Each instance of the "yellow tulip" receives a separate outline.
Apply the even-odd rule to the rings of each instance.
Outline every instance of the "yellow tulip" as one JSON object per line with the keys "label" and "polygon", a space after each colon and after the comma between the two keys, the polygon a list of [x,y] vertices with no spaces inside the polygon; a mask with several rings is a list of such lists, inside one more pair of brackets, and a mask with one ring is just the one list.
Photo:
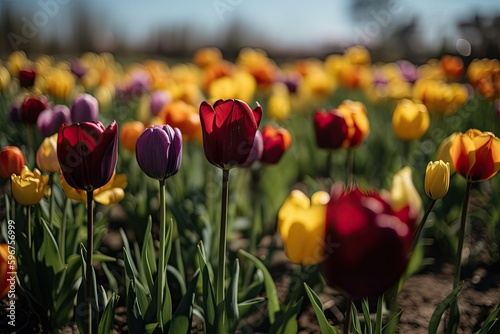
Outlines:
{"label": "yellow tulip", "polygon": [[[125,196],[124,189],[127,185],[127,178],[125,174],[118,174],[114,173],[109,182],[102,187],[98,188],[94,190],[94,200],[99,203],[103,205],[108,206],[116,204],[122,200]],[[86,205],[87,201],[87,196],[86,191],[79,190],[72,187],[67,183],[61,174],[61,184],[66,196],[71,199],[79,201],[83,201]]]}
{"label": "yellow tulip", "polygon": [[9,72],[6,68],[1,65],[0,66],[0,92],[6,91],[9,85],[11,77]]}
{"label": "yellow tulip", "polygon": [[291,106],[289,94],[288,89],[285,84],[276,84],[273,88],[273,92],[269,98],[267,108],[269,117],[274,120],[280,121],[287,118],[291,111]]}
{"label": "yellow tulip", "polygon": [[298,264],[311,265],[318,263],[322,261],[324,250],[325,220],[326,218],[326,205],[330,198],[327,192],[321,191],[314,194],[310,200],[305,194],[297,190],[293,190],[289,195],[278,212],[278,230],[284,243],[286,254],[291,261]]}
{"label": "yellow tulip", "polygon": [[446,163],[449,163],[450,173],[452,175],[455,171],[451,158],[450,151],[452,145],[455,137],[458,133],[454,133],[449,136],[443,140],[438,149],[436,155],[436,160],[441,160]]}
{"label": "yellow tulip", "polygon": [[450,164],[441,160],[433,162],[429,162],[426,169],[425,179],[424,184],[425,192],[431,199],[436,200],[441,198],[445,196],[448,191],[449,187],[450,177]]}
{"label": "yellow tulip", "polygon": [[60,165],[57,156],[57,138],[58,134],[57,133],[49,137],[46,137],[38,149],[36,155],[36,162],[38,166],[42,171],[50,173],[60,172]]}
{"label": "yellow tulip", "polygon": [[393,210],[398,211],[409,205],[409,218],[419,218],[422,206],[422,201],[416,189],[412,180],[412,171],[410,167],[406,166],[394,175],[390,192],[391,202],[391,206]]}
{"label": "yellow tulip", "polygon": [[402,99],[396,106],[392,117],[393,130],[396,136],[400,139],[409,141],[418,139],[422,137],[428,129],[430,122],[429,114],[425,105],[414,103],[413,101],[406,99]]}
{"label": "yellow tulip", "polygon": [[45,87],[47,94],[57,99],[64,100],[69,100],[72,96],[73,90],[75,86],[75,78],[72,73],[67,70],[62,69],[58,68],[51,68],[45,76]]}
{"label": "yellow tulip", "polygon": [[44,195],[49,191],[49,187],[47,186],[48,180],[48,176],[41,174],[39,170],[35,168],[33,172],[26,166],[24,166],[20,175],[12,174],[11,178],[13,195],[17,202],[22,205],[33,205],[38,204]]}

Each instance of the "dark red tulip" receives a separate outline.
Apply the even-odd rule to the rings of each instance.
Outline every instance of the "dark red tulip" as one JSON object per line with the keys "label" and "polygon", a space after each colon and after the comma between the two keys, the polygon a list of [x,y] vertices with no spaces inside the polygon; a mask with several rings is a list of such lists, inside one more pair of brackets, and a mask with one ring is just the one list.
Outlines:
{"label": "dark red tulip", "polygon": [[317,147],[321,148],[330,149],[336,149],[341,148],[348,135],[348,126],[345,119],[337,109],[316,111],[314,115],[314,123]]}
{"label": "dark red tulip", "polygon": [[224,169],[228,169],[240,166],[244,164],[250,154],[255,139],[255,135],[261,119],[262,113],[262,109],[259,103],[253,111],[244,101],[238,100],[217,100],[212,107],[206,100],[200,104],[200,117],[203,133],[203,144],[206,157],[209,162],[218,167]]}
{"label": "dark red tulip", "polygon": [[21,121],[25,123],[32,124],[36,124],[38,117],[42,111],[48,108],[49,104],[47,98],[42,95],[40,96],[29,96],[22,102],[20,110]]}
{"label": "dark red tulip", "polygon": [[59,130],[57,148],[57,155],[64,178],[68,184],[74,188],[82,190],[90,191],[103,186],[110,180],[116,167],[118,142],[118,134],[116,121],[113,121],[106,129],[101,122],[87,122],[77,123],[67,126],[64,123]]}
{"label": "dark red tulip", "polygon": [[20,69],[18,76],[20,84],[20,86],[26,88],[30,88],[34,86],[34,84],[36,76],[36,72],[32,69],[22,69],[21,71]]}
{"label": "dark red tulip", "polygon": [[394,211],[388,201],[376,193],[364,193],[355,188],[336,199],[332,198],[327,207],[326,220],[326,233],[325,256],[323,266],[323,274],[329,285],[340,288],[354,298],[378,296],[396,283],[406,268],[414,230],[414,220],[409,220],[407,215]]}
{"label": "dark red tulip", "polygon": [[259,161],[269,164],[274,164],[278,162],[289,147],[291,143],[292,139],[290,133],[286,129],[282,128],[275,128],[269,125],[263,129],[262,134],[263,141],[264,147],[262,155]]}

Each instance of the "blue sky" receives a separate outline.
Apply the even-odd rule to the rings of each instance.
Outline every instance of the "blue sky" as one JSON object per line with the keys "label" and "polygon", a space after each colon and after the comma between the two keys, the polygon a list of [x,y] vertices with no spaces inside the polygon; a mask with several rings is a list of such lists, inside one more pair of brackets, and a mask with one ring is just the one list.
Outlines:
{"label": "blue sky", "polygon": [[[47,26],[42,27],[42,34],[55,33],[63,37],[70,19],[68,13],[78,2],[87,4],[108,27],[125,34],[129,41],[140,42],[151,32],[165,26],[188,25],[205,34],[208,40],[225,32],[233,21],[243,22],[245,27],[258,35],[285,45],[313,45],[328,42],[351,41],[361,31],[369,31],[376,28],[376,13],[372,13],[368,20],[353,23],[348,0],[184,0],[148,0],[144,1],[132,0],[10,0],[16,10],[17,15],[30,18],[40,8],[40,4],[55,1],[61,4],[58,12]],[[390,13],[389,22],[405,22],[415,15],[422,19],[419,28],[421,37],[427,42],[441,41],[444,35],[452,40],[462,37],[453,27],[456,20],[476,12],[486,15],[493,13],[500,13],[500,1],[496,0],[473,1],[469,0],[391,0],[391,7],[384,9]]]}

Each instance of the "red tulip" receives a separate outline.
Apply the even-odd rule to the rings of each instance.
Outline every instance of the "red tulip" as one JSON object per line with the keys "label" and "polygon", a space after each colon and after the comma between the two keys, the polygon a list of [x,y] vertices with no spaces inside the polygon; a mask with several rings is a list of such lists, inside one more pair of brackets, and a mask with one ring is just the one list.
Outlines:
{"label": "red tulip", "polygon": [[98,122],[87,122],[77,123],[67,126],[64,123],[59,130],[57,148],[57,154],[63,175],[68,184],[74,188],[82,190],[90,191],[103,186],[111,179],[117,162],[118,134],[116,121],[114,121],[105,129],[102,123]]}
{"label": "red tulip", "polygon": [[218,167],[227,170],[244,164],[250,154],[254,141],[256,132],[260,122],[262,114],[262,109],[259,103],[253,111],[244,101],[238,100],[217,100],[212,107],[206,100],[200,104],[200,117],[203,133],[203,144],[206,157],[209,162]]}
{"label": "red tulip", "polygon": [[25,162],[24,156],[22,152],[18,147],[14,146],[7,146],[0,151],[0,178],[6,179],[10,179],[12,174],[20,174]]}
{"label": "red tulip", "polygon": [[36,124],[38,117],[42,112],[48,108],[49,104],[46,96],[40,95],[42,96],[29,96],[23,101],[21,105],[20,116],[22,122],[32,124]]}
{"label": "red tulip", "polygon": [[321,148],[330,149],[336,149],[341,148],[348,134],[348,127],[346,121],[337,109],[330,109],[326,111],[316,111],[314,115],[314,123],[317,147]]}
{"label": "red tulip", "polygon": [[19,71],[19,78],[20,86],[25,88],[29,88],[33,87],[34,83],[35,83],[36,73],[33,69],[27,68],[28,69],[23,69]]}
{"label": "red tulip", "polygon": [[328,205],[326,216],[326,237],[325,256],[323,266],[323,273],[329,285],[340,288],[348,293],[352,297],[369,297],[378,296],[396,283],[406,267],[412,241],[414,221],[399,212],[394,212],[389,201],[376,193],[363,193],[356,188],[342,195],[337,199],[332,199]]}
{"label": "red tulip", "polygon": [[269,125],[263,129],[262,134],[264,147],[262,155],[260,161],[270,164],[275,164],[280,160],[284,153],[289,147],[292,139],[290,133],[286,129],[282,128],[275,128]]}

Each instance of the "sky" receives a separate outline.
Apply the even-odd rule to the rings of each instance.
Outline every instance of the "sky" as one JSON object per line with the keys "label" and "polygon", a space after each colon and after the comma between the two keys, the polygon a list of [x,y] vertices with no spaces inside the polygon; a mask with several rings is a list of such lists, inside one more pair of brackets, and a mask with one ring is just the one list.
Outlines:
{"label": "sky", "polygon": [[18,18],[25,17],[29,20],[33,20],[33,15],[49,3],[56,4],[55,13],[48,24],[41,27],[41,34],[57,34],[63,38],[72,19],[69,14],[76,4],[85,3],[104,25],[124,35],[130,43],[139,43],[147,37],[149,33],[156,31],[161,27],[183,25],[195,28],[210,40],[222,34],[235,22],[242,22],[245,28],[266,39],[285,46],[296,45],[306,46],[331,42],[350,42],[359,38],[364,34],[376,41],[380,30],[390,23],[408,21],[414,16],[421,18],[419,31],[423,40],[432,43],[440,40],[444,37],[456,40],[462,36],[454,28],[454,22],[462,18],[470,17],[474,13],[489,15],[493,13],[500,13],[500,0],[390,0],[388,5],[371,12],[366,19],[354,22],[349,0],[183,0],[52,0],[0,0],[1,2],[10,1],[16,11]]}

